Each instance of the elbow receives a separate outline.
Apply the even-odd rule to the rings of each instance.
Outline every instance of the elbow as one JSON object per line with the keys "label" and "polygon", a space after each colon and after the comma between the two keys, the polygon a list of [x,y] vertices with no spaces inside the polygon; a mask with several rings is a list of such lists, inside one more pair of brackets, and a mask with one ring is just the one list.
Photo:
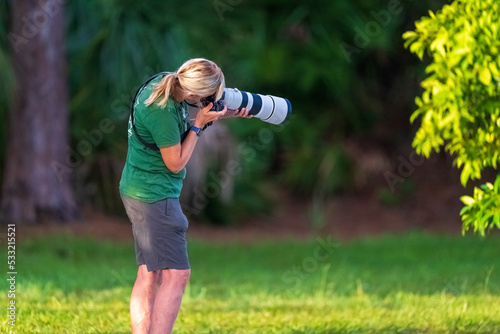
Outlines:
{"label": "elbow", "polygon": [[181,172],[184,167],[183,165],[179,164],[165,164],[168,170],[175,174]]}
{"label": "elbow", "polygon": [[179,168],[173,169],[169,168],[169,169],[172,173],[177,174],[182,171],[183,168]]}
{"label": "elbow", "polygon": [[181,154],[172,154],[172,152],[162,152],[162,157],[164,164],[169,171],[176,174],[182,171],[187,163],[186,159],[184,159],[179,155]]}

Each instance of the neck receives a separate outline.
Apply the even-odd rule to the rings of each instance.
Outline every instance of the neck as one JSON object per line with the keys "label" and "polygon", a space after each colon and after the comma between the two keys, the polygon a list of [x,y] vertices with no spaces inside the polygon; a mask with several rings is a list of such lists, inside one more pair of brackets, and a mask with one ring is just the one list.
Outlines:
{"label": "neck", "polygon": [[172,93],[172,97],[175,102],[180,103],[185,99],[185,94],[183,90],[177,85],[176,85],[173,90]]}

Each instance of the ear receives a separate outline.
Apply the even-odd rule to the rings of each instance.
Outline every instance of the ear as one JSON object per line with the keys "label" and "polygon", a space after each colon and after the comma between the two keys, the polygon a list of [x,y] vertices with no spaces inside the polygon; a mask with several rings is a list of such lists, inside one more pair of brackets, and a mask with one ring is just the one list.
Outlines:
{"label": "ear", "polygon": [[187,92],[189,93],[186,93],[185,98],[188,100],[194,100],[198,98],[199,97],[195,94],[191,92]]}

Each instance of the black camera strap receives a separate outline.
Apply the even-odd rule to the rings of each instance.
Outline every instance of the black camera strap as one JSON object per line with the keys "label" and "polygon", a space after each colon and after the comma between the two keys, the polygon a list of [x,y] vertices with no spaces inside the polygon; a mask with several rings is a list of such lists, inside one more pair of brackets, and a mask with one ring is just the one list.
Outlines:
{"label": "black camera strap", "polygon": [[[170,73],[168,72],[161,72],[152,76],[143,83],[137,90],[132,101],[130,109],[130,115],[133,133],[142,145],[143,144],[145,149],[149,149],[155,151],[161,151],[156,144],[147,142],[139,135],[135,126],[134,112],[134,108],[136,100],[139,95],[143,90],[150,82],[158,77],[162,77]],[[181,134],[180,138],[181,144],[185,140],[190,130],[189,129]]]}

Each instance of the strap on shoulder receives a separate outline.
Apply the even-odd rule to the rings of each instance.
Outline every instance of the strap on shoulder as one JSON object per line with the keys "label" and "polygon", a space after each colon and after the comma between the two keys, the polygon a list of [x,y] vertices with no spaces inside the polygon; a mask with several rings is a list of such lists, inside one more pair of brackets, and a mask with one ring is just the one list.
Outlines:
{"label": "strap on shoulder", "polygon": [[138,96],[146,86],[148,84],[153,80],[160,76],[164,76],[170,72],[161,72],[152,76],[143,83],[137,90],[131,103],[130,110],[130,115],[132,127],[134,134],[141,144],[143,144],[145,149],[147,148],[152,150],[154,151],[158,151],[160,150],[156,144],[154,143],[149,143],[147,142],[139,135],[135,126],[134,111],[134,107]]}

